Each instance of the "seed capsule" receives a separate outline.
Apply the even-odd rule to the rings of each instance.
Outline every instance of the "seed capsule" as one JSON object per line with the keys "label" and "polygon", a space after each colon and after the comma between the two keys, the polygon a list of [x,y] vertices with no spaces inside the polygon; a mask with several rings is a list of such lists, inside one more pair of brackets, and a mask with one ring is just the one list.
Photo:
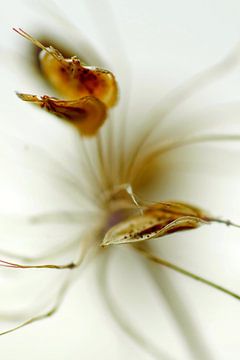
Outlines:
{"label": "seed capsule", "polygon": [[65,59],[60,62],[50,54],[44,51],[40,52],[40,65],[43,73],[54,88],[67,99],[77,99],[83,96],[91,95],[102,101],[108,108],[116,104],[117,96],[117,88],[115,79],[112,73],[108,71],[94,67],[83,66],[78,58],[74,57],[70,59]]}
{"label": "seed capsule", "polygon": [[161,237],[166,235],[172,233],[184,230],[193,229],[198,227],[202,224],[210,223],[210,219],[207,214],[202,211],[202,210],[187,204],[172,202],[167,202],[165,203],[156,203],[152,205],[144,207],[142,214],[128,218],[128,219],[119,223],[111,228],[106,234],[102,242],[102,246],[115,245],[127,243],[133,243]]}
{"label": "seed capsule", "polygon": [[104,104],[96,98],[92,96],[86,96],[76,100],[60,100],[56,98],[45,95],[41,97],[34,95],[17,93],[18,97],[23,100],[31,102],[45,109],[49,112],[67,121],[73,125],[79,130],[82,135],[87,136],[93,136],[98,130],[103,123],[106,118],[106,108]]}
{"label": "seed capsule", "polygon": [[58,50],[51,46],[45,47],[43,44],[21,29],[13,30],[31,42],[42,50],[39,55],[40,57],[40,67],[44,76],[51,85],[63,96],[65,100],[61,100],[46,95],[39,97],[35,95],[17,93],[22,100],[32,102],[47,110],[51,113],[66,120],[75,126],[80,131],[82,135],[89,136],[95,135],[107,117],[107,109],[116,104],[118,93],[117,84],[114,75],[109,71],[92,66],[83,65],[79,59],[75,56],[71,58],[65,58]]}

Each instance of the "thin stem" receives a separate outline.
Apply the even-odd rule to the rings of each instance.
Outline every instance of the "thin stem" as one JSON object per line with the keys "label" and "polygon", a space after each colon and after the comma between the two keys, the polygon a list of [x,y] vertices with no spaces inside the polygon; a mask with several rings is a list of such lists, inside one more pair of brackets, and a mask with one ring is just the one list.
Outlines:
{"label": "thin stem", "polygon": [[96,202],[102,207],[102,205],[99,199],[99,191],[97,194],[95,191],[96,188],[101,188],[99,189],[104,190],[101,180],[101,178],[92,164],[85,142],[84,138],[82,137],[81,136],[81,141],[84,158],[85,159],[85,163],[88,167],[88,169],[90,173],[90,180],[94,180],[95,181],[94,188],[94,194],[93,196]]}
{"label": "thin stem", "polygon": [[109,175],[106,167],[106,163],[104,155],[103,142],[102,144],[101,130],[100,130],[97,135],[96,142],[98,159],[100,171],[101,172],[102,188],[106,188],[104,187],[110,188],[110,184]]}
{"label": "thin stem", "polygon": [[215,222],[227,225],[228,226],[232,226],[238,228],[240,228],[240,224],[237,224],[229,220],[227,220],[216,218],[208,218],[209,221],[214,222]]}
{"label": "thin stem", "polygon": [[71,270],[76,268],[80,266],[84,260],[86,256],[88,251],[89,251],[93,244],[94,236],[89,235],[88,233],[88,237],[87,234],[84,240],[83,245],[81,244],[83,247],[82,251],[78,259],[69,263],[61,265],[55,264],[49,264],[31,265],[27,265],[15,263],[3,260],[0,260],[0,267],[10,268],[15,269],[50,269],[63,270],[67,269]]}
{"label": "thin stem", "polygon": [[157,288],[160,296],[164,299],[165,303],[169,310],[171,315],[179,330],[183,339],[189,350],[192,359],[197,359],[212,360],[213,358],[211,354],[208,342],[203,335],[200,330],[198,322],[194,317],[189,310],[188,306],[183,298],[172,282],[168,275],[169,275],[168,271],[156,271],[157,264],[150,262],[145,262],[145,268],[150,276],[151,279]]}
{"label": "thin stem", "polygon": [[45,313],[33,317],[20,324],[15,327],[9,329],[5,331],[0,332],[0,336],[3,335],[13,332],[21,328],[33,323],[44,319],[48,317],[51,317],[59,308],[62,302],[66,291],[69,285],[69,282],[67,281],[66,280],[60,289],[57,295],[57,298],[54,305],[46,312],[43,312]]}
{"label": "thin stem", "polygon": [[162,265],[175,271],[193,279],[211,287],[224,293],[238,300],[240,300],[240,295],[237,294],[213,282],[195,274],[178,266],[167,261],[151,253],[147,250],[139,247],[140,246],[135,246],[133,247],[149,260],[161,265]]}
{"label": "thin stem", "polygon": [[0,255],[5,257],[17,259],[21,261],[31,263],[37,261],[45,260],[48,258],[56,257],[56,256],[61,254],[64,253],[64,254],[71,249],[76,245],[79,243],[79,238],[73,240],[62,246],[53,247],[48,250],[49,251],[44,252],[39,255],[35,256],[30,256],[14,253],[10,251],[0,249]]}
{"label": "thin stem", "polygon": [[118,119],[121,123],[118,133],[118,143],[119,153],[117,161],[118,169],[117,169],[118,183],[122,182],[124,178],[125,164],[126,131],[127,129],[127,117],[129,98],[128,94],[130,93],[131,81],[131,73],[129,60],[126,53],[116,21],[114,12],[111,5],[110,1],[104,0],[97,2],[92,0],[88,0],[86,5],[88,5],[99,35],[101,36],[108,49],[114,49],[113,53],[111,53],[111,59],[114,67],[116,66],[118,74],[124,82],[121,90],[125,101],[119,104],[118,113],[122,115]]}
{"label": "thin stem", "polygon": [[97,211],[93,211],[86,209],[87,210],[75,211],[77,212],[69,211],[47,212],[35,214],[27,217],[29,223],[32,224],[40,224],[53,223],[70,224],[74,223],[78,224],[84,224],[87,222],[92,222],[93,218],[98,218],[101,214],[101,210]]}
{"label": "thin stem", "polygon": [[149,339],[144,337],[139,330],[121,310],[117,304],[111,293],[108,282],[108,277],[109,273],[108,269],[109,265],[109,252],[102,254],[102,260],[101,258],[100,268],[97,273],[100,293],[101,297],[102,296],[106,306],[116,323],[124,333],[129,336],[132,341],[144,351],[148,354],[155,359],[169,360],[173,359],[169,355],[158,349]]}
{"label": "thin stem", "polygon": [[0,266],[7,268],[22,269],[57,269],[61,270],[68,269],[73,269],[79,266],[81,264],[78,262],[76,263],[72,262],[67,264],[61,265],[52,264],[34,265],[24,265],[10,262],[2,260],[0,260]]}
{"label": "thin stem", "polygon": [[[73,172],[69,169],[66,166],[61,160],[57,159],[53,156],[46,150],[42,147],[36,144],[28,143],[28,152],[24,152],[24,160],[27,159],[28,161],[27,154],[39,156],[41,158],[44,165],[44,174],[46,171],[46,163],[52,169],[57,168],[60,173],[60,176],[57,172],[57,179],[63,180],[65,184],[69,185],[71,189],[74,187],[74,190],[77,190],[77,195],[80,195],[88,201],[96,208],[99,209],[96,203],[96,199],[91,192],[91,188],[87,186],[86,182],[83,181],[83,177],[79,177]],[[24,145],[23,140],[17,136],[13,135],[10,136],[6,133],[4,133],[4,137],[0,141],[7,141],[7,145],[11,147],[14,153],[16,153],[16,145],[19,153],[24,151]],[[34,166],[39,166],[39,162],[34,161]],[[76,202],[76,194],[74,194],[74,198]],[[31,163],[31,168],[33,167]]]}
{"label": "thin stem", "polygon": [[115,140],[114,128],[113,124],[114,120],[114,116],[109,115],[108,124],[108,129],[107,137],[108,141],[107,142],[107,155],[108,159],[107,164],[108,168],[108,172],[110,176],[109,180],[110,184],[110,188],[114,187],[113,186],[116,169],[115,164],[116,163],[112,160],[115,158],[115,150],[114,146]]}

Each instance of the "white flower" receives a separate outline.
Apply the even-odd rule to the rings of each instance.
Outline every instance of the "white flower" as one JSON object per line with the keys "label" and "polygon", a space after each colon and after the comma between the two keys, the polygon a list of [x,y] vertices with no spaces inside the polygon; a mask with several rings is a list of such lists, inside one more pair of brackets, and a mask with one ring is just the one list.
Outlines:
{"label": "white flower", "polygon": [[[148,151],[163,146],[198,136],[239,135],[238,103],[230,103],[239,89],[233,77],[226,81],[222,75],[232,74],[233,64],[217,67],[205,76],[209,86],[197,83],[196,89],[203,89],[199,94],[192,85],[190,94],[186,92],[186,99],[174,108],[178,94],[184,93],[181,89],[165,100],[159,100],[173,85],[224,56],[236,42],[235,32],[226,26],[222,32],[225,36],[221,46],[209,31],[210,25],[196,23],[201,16],[201,3],[196,4],[198,16],[194,15],[195,6],[185,3],[182,9],[176,1],[173,8],[153,1],[146,7],[145,3],[116,3],[113,8],[124,45],[121,45],[109,8],[92,1],[91,15],[99,35],[95,37],[87,20],[84,8],[78,4],[68,5],[67,11],[81,24],[73,33],[70,27],[48,15],[43,2],[32,21],[17,18],[17,23],[33,35],[53,38],[52,31],[60,37],[64,46],[68,45],[92,64],[111,68],[119,81],[121,101],[104,126],[97,141],[85,141],[79,144],[78,134],[50,116],[19,102],[12,94],[13,90],[40,94],[49,92],[41,77],[30,68],[27,58],[27,46],[22,39],[14,39],[23,55],[17,56],[14,51],[14,69],[5,76],[6,66],[13,66],[10,60],[4,63],[1,113],[5,121],[1,138],[3,156],[1,248],[27,256],[37,256],[56,247],[74,244],[56,257],[51,257],[51,263],[65,263],[78,257],[80,239],[88,239],[96,225],[115,222],[115,218],[110,219],[96,207],[100,199],[107,194],[109,180],[115,182],[116,195],[121,189],[117,186],[130,183],[139,197],[151,201],[177,200],[196,204],[217,216],[233,217],[239,210],[237,186],[238,182],[238,155],[235,141],[231,147],[221,142],[212,144],[206,143],[178,148],[159,157],[147,171],[139,183],[132,184],[133,179],[138,180]],[[224,294],[148,262],[128,247],[124,246],[102,251],[102,255],[93,259],[91,267],[83,275],[79,272],[79,280],[69,292],[59,314],[46,321],[25,328],[11,336],[1,338],[4,357],[11,359],[7,346],[14,344],[19,358],[73,358],[80,357],[85,359],[142,358],[148,357],[182,359],[236,359],[239,354],[238,323],[239,303]],[[163,238],[152,243],[158,254],[173,262],[239,293],[238,278],[238,243],[239,233],[218,224],[192,231]],[[25,319],[49,309],[69,273],[55,270],[29,270],[3,269],[1,277],[2,292],[1,299],[2,308],[21,310],[24,305],[29,308],[23,312]],[[100,294],[105,294],[104,281],[110,279],[114,297],[106,305],[111,314],[113,309],[128,337],[117,327],[99,299]],[[234,15],[215,8],[231,25],[235,20]],[[219,32],[223,25],[220,20],[204,18],[207,23],[212,21]],[[90,34],[92,47],[80,37],[83,33]],[[36,354],[34,339],[45,344]],[[107,61],[102,60],[95,52],[95,47],[100,49]],[[93,285],[96,272],[98,277],[99,294]],[[195,24],[185,15],[186,9],[190,11]],[[131,65],[130,73],[126,61],[125,50]],[[115,262],[112,266],[103,269],[107,261]],[[150,137],[150,124],[151,118],[155,122]],[[200,30],[205,34],[203,42],[199,34]],[[222,4],[227,12],[232,6]],[[8,313],[4,310],[1,318],[7,317]],[[34,213],[30,219],[25,216],[30,212]],[[11,24],[16,22],[11,12]],[[8,217],[4,212],[16,213]],[[211,54],[204,59],[206,51]]]}

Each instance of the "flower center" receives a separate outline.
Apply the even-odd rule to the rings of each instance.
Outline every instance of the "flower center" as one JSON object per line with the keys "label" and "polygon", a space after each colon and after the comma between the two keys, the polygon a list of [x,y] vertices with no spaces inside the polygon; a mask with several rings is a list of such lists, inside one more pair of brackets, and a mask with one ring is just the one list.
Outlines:
{"label": "flower center", "polygon": [[131,188],[127,185],[122,185],[117,188],[110,193],[106,198],[106,219],[104,225],[102,229],[102,236],[111,228],[119,223],[124,221],[128,219],[139,212],[137,202],[134,196],[131,192]]}

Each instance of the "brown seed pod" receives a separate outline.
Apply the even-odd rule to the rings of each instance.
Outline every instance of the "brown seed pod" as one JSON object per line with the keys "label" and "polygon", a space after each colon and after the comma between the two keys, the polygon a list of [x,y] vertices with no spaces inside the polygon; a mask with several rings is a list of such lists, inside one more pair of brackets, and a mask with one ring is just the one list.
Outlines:
{"label": "brown seed pod", "polygon": [[65,120],[75,126],[79,130],[82,135],[87,136],[91,136],[95,135],[98,130],[106,119],[106,108],[103,103],[96,98],[92,96],[85,96],[79,99],[73,100],[61,100],[45,95],[39,98],[38,96],[29,94],[25,94],[17,93],[19,98],[25,101],[31,102],[45,109],[49,112]]}
{"label": "brown seed pod", "polygon": [[65,100],[61,100],[45,95],[39,98],[35,95],[17,93],[22,100],[32,102],[41,106],[53,114],[58,116],[68,121],[77,127],[83,136],[92,136],[96,134],[106,118],[107,114],[107,109],[115,105],[117,101],[117,96],[118,92],[117,85],[114,75],[109,71],[92,66],[84,66],[76,56],[67,59],[56,49],[51,46],[45,47],[43,44],[21,29],[13,29],[19,34],[43,50],[39,53],[40,63],[40,67],[45,78],[55,89],[59,93],[63,96]]}

